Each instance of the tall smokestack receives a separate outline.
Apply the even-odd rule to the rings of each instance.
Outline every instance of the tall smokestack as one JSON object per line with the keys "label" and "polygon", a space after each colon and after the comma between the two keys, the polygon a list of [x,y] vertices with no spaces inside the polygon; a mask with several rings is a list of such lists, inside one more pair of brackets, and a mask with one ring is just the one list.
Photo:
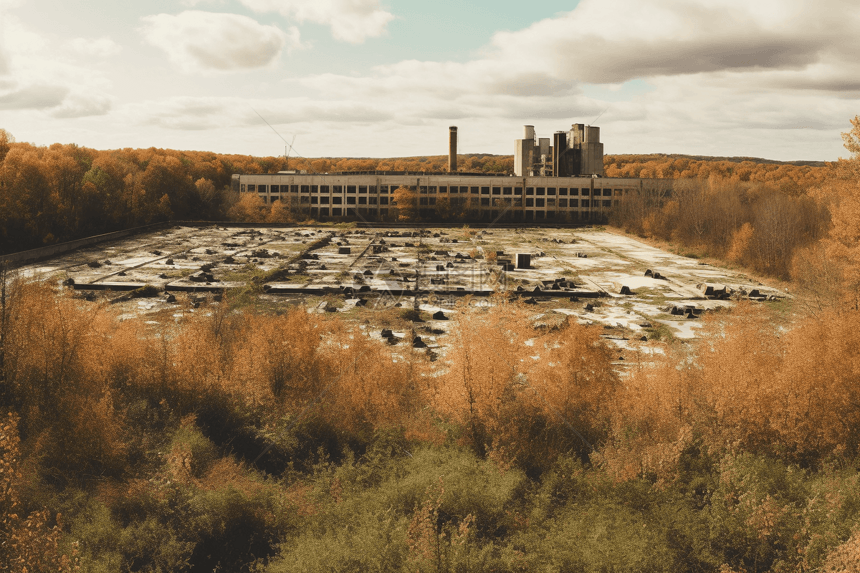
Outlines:
{"label": "tall smokestack", "polygon": [[457,172],[457,126],[449,126],[449,148],[448,171],[451,172]]}

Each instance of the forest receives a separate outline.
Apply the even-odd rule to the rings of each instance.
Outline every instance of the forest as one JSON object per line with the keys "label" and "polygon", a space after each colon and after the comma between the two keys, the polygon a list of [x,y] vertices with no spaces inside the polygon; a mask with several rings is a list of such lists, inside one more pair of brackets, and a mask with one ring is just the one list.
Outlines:
{"label": "forest", "polygon": [[[616,221],[623,229],[783,279],[800,295],[796,304],[741,304],[734,311],[712,314],[699,344],[676,344],[619,374],[599,329],[568,321],[542,329],[520,301],[500,297],[481,311],[462,306],[452,313],[451,345],[443,359],[370,340],[354,323],[297,309],[270,314],[240,299],[225,301],[167,331],[136,320],[121,320],[110,305],[71,298],[50,284],[1,278],[0,317],[0,571],[246,571],[250,572],[329,571],[587,571],[854,572],[860,567],[860,233],[860,116],[843,138],[851,157],[821,168],[813,177],[789,170],[793,186],[768,178],[769,164],[743,180],[726,174],[687,178],[671,197],[646,193]],[[132,150],[93,155],[84,189],[139,190],[150,209],[180,209],[181,199],[151,197],[144,181],[186,181],[186,206],[205,199],[201,178],[218,190],[225,157]],[[75,150],[10,144],[4,155],[3,186],[12,172],[37,175]],[[396,328],[409,317],[393,310],[380,318]],[[55,189],[61,171],[45,171],[43,191]],[[261,159],[254,169],[278,167]],[[73,216],[60,209],[58,222]]]}

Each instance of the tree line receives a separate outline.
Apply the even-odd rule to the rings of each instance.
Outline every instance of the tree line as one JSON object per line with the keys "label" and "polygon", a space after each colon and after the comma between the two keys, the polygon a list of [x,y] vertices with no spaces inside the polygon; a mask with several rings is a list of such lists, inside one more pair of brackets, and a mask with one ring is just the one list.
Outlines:
{"label": "tree line", "polygon": [[860,119],[852,119],[852,129],[844,134],[845,145],[853,157],[817,167],[764,164],[749,177],[742,162],[727,171],[714,171],[715,167],[699,161],[698,178],[680,178],[693,163],[686,160],[666,160],[662,173],[674,173],[679,178],[671,191],[647,189],[627,197],[621,206],[612,212],[610,223],[630,233],[676,244],[690,254],[713,257],[749,268],[764,275],[795,280],[799,285],[815,292],[821,304],[830,305],[853,290],[846,286],[846,281],[858,284],[854,260],[858,227],[858,158],[860,134]]}

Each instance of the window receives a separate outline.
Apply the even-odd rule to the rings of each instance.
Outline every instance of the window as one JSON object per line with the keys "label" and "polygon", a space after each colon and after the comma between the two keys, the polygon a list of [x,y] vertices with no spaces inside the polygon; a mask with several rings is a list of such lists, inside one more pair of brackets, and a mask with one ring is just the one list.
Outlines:
{"label": "window", "polygon": [[379,200],[380,204],[383,205],[388,205],[389,203],[389,198],[387,197],[380,197]]}
{"label": "window", "polygon": [[481,194],[486,195],[490,194],[490,187],[481,187]]}
{"label": "window", "polygon": [[419,193],[422,194],[427,194],[427,186],[420,186],[419,189]]}
{"label": "window", "polygon": [[547,199],[546,202],[547,207],[555,207],[556,205],[556,200],[554,199]]}
{"label": "window", "polygon": [[241,184],[241,192],[246,192],[246,184]]}
{"label": "window", "polygon": [[579,189],[577,188],[571,188],[570,191],[570,195],[574,196],[579,195]]}
{"label": "window", "polygon": [[541,187],[537,187],[539,188],[536,188],[536,195],[541,196],[545,195],[545,188]]}
{"label": "window", "polygon": [[280,192],[280,190],[279,185],[271,185],[270,188],[271,193],[275,194]]}
{"label": "window", "polygon": [[470,190],[471,194],[478,194],[479,192],[479,188],[477,187],[471,187]]}
{"label": "window", "polygon": [[293,193],[298,193],[299,189],[298,185],[291,185],[290,188],[290,192]]}
{"label": "window", "polygon": [[567,196],[568,194],[568,189],[566,188],[559,188],[558,193],[561,196]]}
{"label": "window", "polygon": [[554,188],[547,188],[547,195],[550,196],[555,196],[556,194],[556,189]]}
{"label": "window", "polygon": [[301,196],[300,199],[300,203],[302,204],[306,204],[310,203],[310,197],[308,196]]}
{"label": "window", "polygon": [[579,207],[578,206],[579,200],[577,199],[570,199],[569,202],[569,206],[573,208]]}
{"label": "window", "polygon": [[309,193],[310,190],[310,186],[308,185],[302,185],[301,188],[301,193]]}
{"label": "window", "polygon": [[495,195],[501,195],[501,187],[493,187],[492,190],[492,194]]}
{"label": "window", "polygon": [[434,197],[429,197],[429,205],[433,206],[436,205],[436,198]]}
{"label": "window", "polygon": [[330,197],[328,196],[322,195],[324,196],[319,197],[321,205],[322,204],[329,204],[330,202]]}
{"label": "window", "polygon": [[389,192],[389,186],[385,185],[381,185],[383,186],[380,186],[380,192],[383,194],[388,194]]}
{"label": "window", "polygon": [[420,197],[419,200],[419,205],[425,206],[428,205],[428,198],[426,197]]}
{"label": "window", "polygon": [[581,190],[581,194],[584,196],[589,196],[590,194],[590,189],[586,188],[584,188]]}
{"label": "window", "polygon": [[367,186],[359,186],[358,190],[359,194],[366,194],[367,192]]}
{"label": "window", "polygon": [[544,219],[545,217],[545,212],[543,211],[536,211],[536,218],[539,219]]}
{"label": "window", "polygon": [[589,206],[589,200],[585,199],[581,200],[581,206],[584,208],[588,208]]}
{"label": "window", "polygon": [[559,207],[562,208],[566,208],[568,205],[568,199],[559,199]]}
{"label": "window", "polygon": [[338,194],[342,193],[343,191],[343,187],[338,185],[334,185],[336,186],[333,186],[333,193]]}
{"label": "window", "polygon": [[351,205],[355,205],[356,203],[356,197],[347,197],[347,204]]}
{"label": "window", "polygon": [[329,216],[329,209],[327,208],[320,208],[319,211],[319,215],[325,217]]}
{"label": "window", "polygon": [[332,204],[339,205],[343,203],[343,198],[340,196],[335,196],[333,197],[332,198]]}
{"label": "window", "polygon": [[437,188],[434,186],[430,186],[428,189],[429,194],[436,194],[437,192]]}
{"label": "window", "polygon": [[520,196],[522,195],[523,189],[519,187],[515,187],[514,192],[515,195]]}
{"label": "window", "polygon": [[614,191],[614,195],[617,197],[621,196],[622,194],[622,190],[620,189],[615,189]]}
{"label": "window", "polygon": [[351,194],[355,194],[356,192],[356,186],[352,185],[348,186],[347,187],[347,193]]}
{"label": "window", "polygon": [[537,198],[536,201],[535,206],[538,207],[544,207],[545,205],[545,200],[542,198]]}
{"label": "window", "polygon": [[612,196],[612,190],[610,189],[603,189],[603,196]]}
{"label": "window", "polygon": [[315,196],[312,196],[311,199],[311,204],[318,204],[319,201],[319,197]]}
{"label": "window", "polygon": [[526,198],[526,207],[533,207],[534,205],[534,199],[532,198]]}
{"label": "window", "polygon": [[358,204],[362,205],[366,205],[367,203],[367,197],[359,197],[358,200]]}
{"label": "window", "polygon": [[450,193],[454,194],[458,193],[459,190],[457,186],[451,186],[450,189]]}
{"label": "window", "polygon": [[319,187],[320,193],[327,194],[329,193],[329,186],[325,185]]}
{"label": "window", "polygon": [[603,200],[602,203],[603,207],[607,208],[612,206],[612,201],[610,200]]}
{"label": "window", "polygon": [[341,216],[342,214],[342,208],[333,208],[332,211],[332,216]]}
{"label": "window", "polygon": [[447,186],[440,186],[438,189],[439,194],[443,193],[447,193]]}
{"label": "window", "polygon": [[369,186],[368,189],[369,193],[372,194],[377,194],[378,191],[377,186]]}
{"label": "window", "polygon": [[369,197],[369,204],[374,205],[376,205],[378,202],[378,197],[374,196],[370,196],[372,197]]}
{"label": "window", "polygon": [[258,192],[261,193],[266,193],[267,191],[267,186],[265,185],[258,185]]}
{"label": "window", "polygon": [[481,198],[481,206],[489,206],[490,202],[490,198]]}
{"label": "window", "polygon": [[504,187],[503,190],[503,195],[512,195],[512,188],[510,187]]}
{"label": "window", "polygon": [[534,188],[530,187],[527,187],[526,190],[526,195],[534,195]]}
{"label": "window", "polygon": [[248,192],[255,192],[256,190],[256,185],[254,184],[248,184],[247,189],[248,187]]}

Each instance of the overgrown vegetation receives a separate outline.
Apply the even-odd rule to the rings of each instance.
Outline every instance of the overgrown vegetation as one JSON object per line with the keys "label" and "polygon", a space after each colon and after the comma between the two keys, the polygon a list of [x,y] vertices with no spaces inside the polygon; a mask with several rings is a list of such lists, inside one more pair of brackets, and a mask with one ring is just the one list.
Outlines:
{"label": "overgrown vegetation", "polygon": [[[356,324],[299,309],[277,316],[237,310],[226,300],[164,332],[119,317],[112,306],[73,299],[45,284],[1,280],[0,313],[0,567],[13,571],[572,571],[856,571],[860,535],[860,316],[857,266],[860,231],[860,158],[836,165],[834,179],[808,199],[824,202],[831,221],[817,239],[792,247],[795,262],[805,248],[824,253],[826,264],[807,267],[812,276],[830,269],[829,303],[790,324],[777,326],[767,306],[743,305],[709,319],[703,340],[634,366],[620,379],[598,330],[568,320],[548,329],[535,324],[527,307],[499,297],[489,308],[452,311],[446,354],[434,363],[407,344],[390,346]],[[845,143],[857,155],[860,118]]]}

